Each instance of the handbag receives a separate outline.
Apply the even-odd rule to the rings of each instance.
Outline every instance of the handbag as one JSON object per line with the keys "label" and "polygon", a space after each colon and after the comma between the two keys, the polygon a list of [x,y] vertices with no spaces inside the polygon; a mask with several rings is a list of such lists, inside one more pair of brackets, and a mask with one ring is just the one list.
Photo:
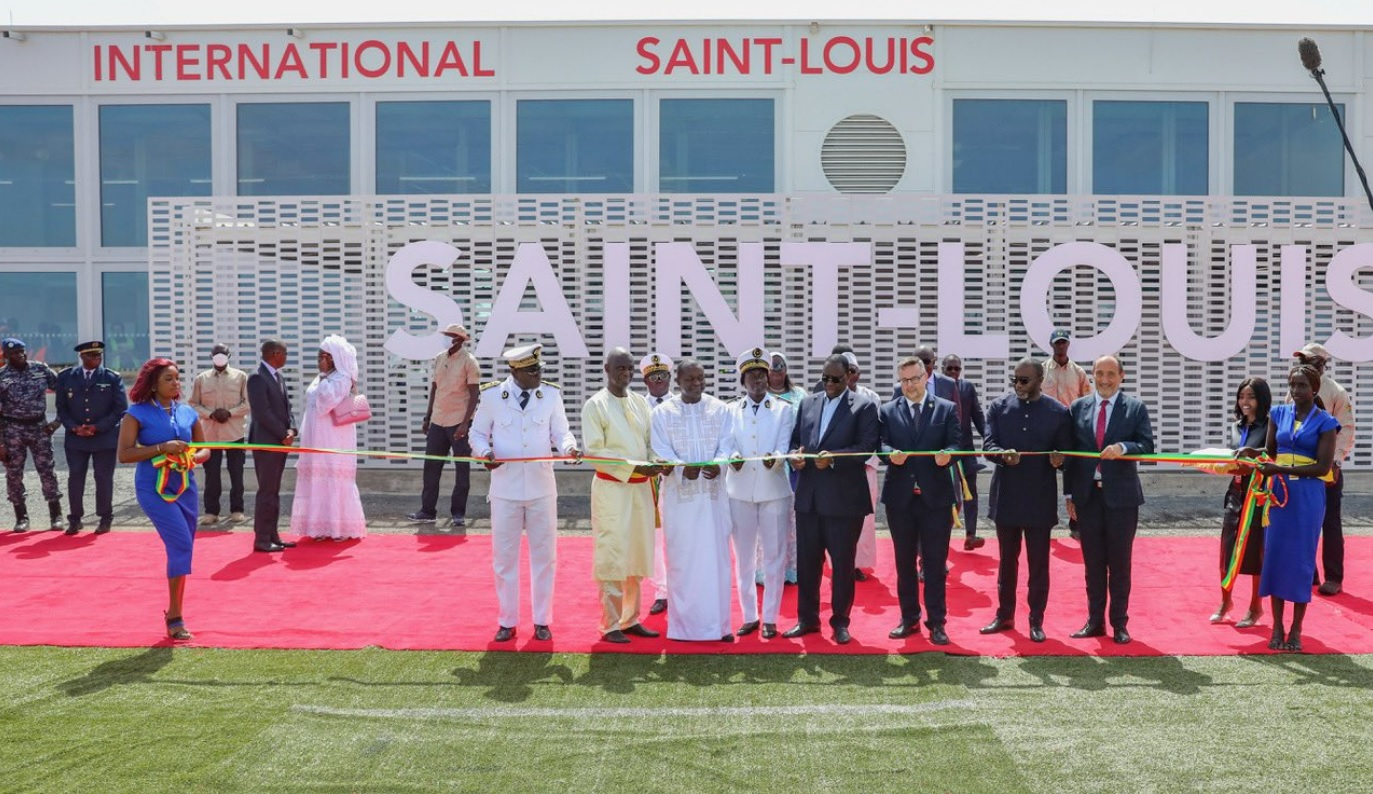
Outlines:
{"label": "handbag", "polygon": [[372,417],[372,410],[365,395],[354,392],[343,399],[331,412],[333,422],[335,426],[344,426],[365,421]]}

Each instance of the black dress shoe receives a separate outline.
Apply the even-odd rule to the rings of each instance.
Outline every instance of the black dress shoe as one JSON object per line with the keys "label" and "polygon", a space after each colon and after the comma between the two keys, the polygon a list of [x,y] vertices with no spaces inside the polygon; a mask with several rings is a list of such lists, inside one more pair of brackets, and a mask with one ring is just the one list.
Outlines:
{"label": "black dress shoe", "polygon": [[736,640],[734,634],[726,634],[722,636],[720,641],[724,643],[734,643]]}
{"label": "black dress shoe", "polygon": [[1132,641],[1132,637],[1125,628],[1118,628],[1113,631],[1113,639],[1116,644],[1128,644]]}
{"label": "black dress shoe", "polygon": [[660,636],[659,632],[649,629],[637,623],[627,628],[623,629],[623,633],[627,635],[632,635],[647,638],[656,638]]}
{"label": "black dress shoe", "polygon": [[111,531],[112,527],[112,520],[108,519],[102,519],[94,532],[95,535],[102,535]]}
{"label": "black dress shoe", "polygon": [[933,645],[944,646],[950,644],[950,640],[942,624],[930,628],[930,641]]}
{"label": "black dress shoe", "polygon": [[1076,639],[1099,637],[1105,636],[1105,628],[1101,625],[1088,622],[1079,630],[1070,635],[1071,638]]}
{"label": "black dress shoe", "polygon": [[979,629],[979,634],[987,635],[1001,632],[1009,630],[1013,627],[1013,621],[996,617],[987,625]]}
{"label": "black dress shoe", "polygon": [[649,615],[657,615],[667,611],[667,603],[666,599],[661,599],[661,598],[654,601],[649,610]]}
{"label": "black dress shoe", "polygon": [[772,639],[776,637],[778,633],[776,625],[769,623],[765,623],[762,627],[761,635],[763,639]]}
{"label": "black dress shoe", "polygon": [[256,552],[279,552],[284,550],[284,546],[274,543],[270,543],[266,544],[254,544],[253,549]]}
{"label": "black dress shoe", "polygon": [[69,536],[76,535],[83,527],[82,522],[78,520],[70,521],[63,534]]}
{"label": "black dress shoe", "polygon": [[783,633],[783,638],[795,638],[814,633],[818,633],[820,629],[818,625],[808,625],[799,623],[794,626]]}
{"label": "black dress shoe", "polygon": [[835,642],[841,645],[848,644],[852,638],[849,630],[845,627],[838,627],[834,629],[833,638]]}
{"label": "black dress shoe", "polygon": [[912,622],[903,622],[889,632],[889,638],[894,639],[902,639],[910,636],[914,634],[917,635],[920,633],[920,627],[918,621]]}
{"label": "black dress shoe", "polygon": [[283,548],[292,548],[297,546],[297,543],[293,541],[286,541],[278,539],[274,542]]}
{"label": "black dress shoe", "polygon": [[759,621],[750,621],[740,626],[736,633],[740,637],[749,635],[758,630],[760,625]]}
{"label": "black dress shoe", "polygon": [[630,642],[629,638],[624,633],[619,630],[614,630],[605,633],[602,638],[604,641],[618,644],[626,644]]}
{"label": "black dress shoe", "polygon": [[861,569],[856,568],[854,572],[854,577],[855,581],[862,582],[867,581],[869,577],[865,572]]}
{"label": "black dress shoe", "polygon": [[1041,626],[1040,625],[1032,624],[1029,628],[1029,637],[1032,642],[1040,643],[1045,642],[1046,636]]}
{"label": "black dress shoe", "polygon": [[553,636],[548,626],[544,625],[535,625],[534,638],[539,641],[551,641]]}
{"label": "black dress shoe", "polygon": [[506,642],[512,640],[516,634],[516,627],[505,627],[499,627],[494,637],[494,642]]}

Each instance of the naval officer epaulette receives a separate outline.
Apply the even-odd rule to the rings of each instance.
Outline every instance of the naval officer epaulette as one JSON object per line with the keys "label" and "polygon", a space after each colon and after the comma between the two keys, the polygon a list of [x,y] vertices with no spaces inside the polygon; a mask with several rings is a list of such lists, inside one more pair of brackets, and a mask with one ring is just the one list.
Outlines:
{"label": "naval officer epaulette", "polygon": [[495,387],[501,384],[504,381],[495,381],[486,383],[480,385],[480,390],[484,391],[491,388]]}

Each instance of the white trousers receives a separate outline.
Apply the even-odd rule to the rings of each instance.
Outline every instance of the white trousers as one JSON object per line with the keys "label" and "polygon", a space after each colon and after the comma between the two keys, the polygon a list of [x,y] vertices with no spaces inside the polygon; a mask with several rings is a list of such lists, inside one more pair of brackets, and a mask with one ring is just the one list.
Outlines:
{"label": "white trousers", "polygon": [[520,573],[519,569],[521,536],[528,535],[531,604],[534,625],[551,626],[556,556],[556,495],[530,500],[512,500],[490,497],[492,531],[493,565],[499,608],[499,626],[514,627],[519,625],[520,602]]}
{"label": "white trousers", "polygon": [[743,622],[747,623],[759,620],[758,596],[755,581],[755,559],[751,550],[761,547],[763,555],[762,569],[764,576],[763,587],[762,622],[776,624],[783,592],[787,547],[787,530],[791,501],[789,497],[763,502],[752,502],[730,499],[730,508],[736,575],[736,584]]}
{"label": "white trousers", "polygon": [[[855,568],[870,569],[876,567],[875,510],[865,517],[857,547],[855,558]],[[874,465],[867,465],[866,472],[872,502],[875,506],[877,498],[877,471]]]}
{"label": "white trousers", "polygon": [[667,573],[664,530],[661,525],[655,528],[654,567],[654,572],[651,580],[654,586],[655,598],[664,600],[668,599],[667,578]]}

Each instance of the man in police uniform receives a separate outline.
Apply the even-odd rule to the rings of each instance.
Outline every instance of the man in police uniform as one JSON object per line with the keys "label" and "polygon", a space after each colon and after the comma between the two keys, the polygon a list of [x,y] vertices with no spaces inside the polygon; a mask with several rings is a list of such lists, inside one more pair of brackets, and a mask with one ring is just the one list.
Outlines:
{"label": "man in police uniform", "polygon": [[14,531],[23,532],[29,528],[23,476],[24,466],[28,454],[32,453],[49,509],[52,529],[63,529],[62,512],[50,436],[60,425],[59,421],[46,422],[46,392],[57,387],[57,375],[43,363],[28,361],[25,343],[15,338],[7,338],[0,343],[7,364],[0,372],[0,434],[4,438],[0,450],[0,462],[5,463],[8,497],[14,508],[16,520]]}
{"label": "man in police uniform", "polygon": [[[673,398],[672,381],[673,360],[666,355],[656,352],[652,352],[642,358],[639,363],[642,379],[648,392],[647,401],[651,410]],[[660,523],[655,529],[654,574],[652,578],[655,591],[655,599],[650,608],[649,613],[654,616],[665,612],[667,608],[667,581],[664,530]],[[658,476],[655,487],[655,501],[658,487],[662,478]]]}
{"label": "man in police uniform", "polygon": [[552,462],[501,463],[505,459],[547,456],[551,449],[580,460],[576,439],[571,433],[558,385],[541,380],[540,344],[509,349],[503,355],[512,370],[507,380],[483,386],[469,434],[474,457],[487,459],[486,468],[492,471],[488,493],[491,506],[493,561],[499,609],[498,628],[493,641],[504,642],[514,639],[519,616],[519,565],[521,534],[528,533],[531,582],[530,587],[535,640],[549,641],[556,560],[557,491]]}
{"label": "man in police uniform", "polygon": [[66,429],[64,449],[68,465],[68,490],[70,510],[66,535],[75,535],[81,529],[84,512],[84,493],[87,471],[93,459],[96,497],[96,512],[100,520],[95,535],[110,532],[113,516],[112,492],[120,421],[128,406],[121,375],[102,366],[105,344],[100,341],[91,341],[75,346],[80,358],[80,366],[68,368],[59,375],[56,393],[56,408],[58,419]]}

